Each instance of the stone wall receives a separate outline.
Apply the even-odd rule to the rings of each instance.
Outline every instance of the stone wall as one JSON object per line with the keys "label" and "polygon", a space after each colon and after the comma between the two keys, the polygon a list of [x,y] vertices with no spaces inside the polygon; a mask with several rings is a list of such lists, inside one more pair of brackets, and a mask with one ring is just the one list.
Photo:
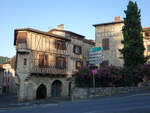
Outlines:
{"label": "stone wall", "polygon": [[143,90],[150,89],[150,88],[146,87],[145,88],[133,87],[110,87],[106,88],[95,88],[97,89],[89,88],[76,88],[72,90],[72,100],[76,100],[85,99],[97,97],[104,96],[109,96],[117,94],[123,94],[131,92],[141,91]]}

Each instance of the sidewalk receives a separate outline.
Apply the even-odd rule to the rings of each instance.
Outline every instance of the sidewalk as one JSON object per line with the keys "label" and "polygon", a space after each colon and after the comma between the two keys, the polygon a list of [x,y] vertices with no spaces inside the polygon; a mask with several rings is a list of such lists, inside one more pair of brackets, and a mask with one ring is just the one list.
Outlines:
{"label": "sidewalk", "polygon": [[[4,110],[18,108],[30,107],[39,106],[43,106],[47,105],[52,106],[58,105],[60,103],[70,101],[72,100],[68,98],[51,98],[40,100],[36,100],[29,102],[18,102],[17,100],[17,96],[15,95],[1,95],[0,98],[0,110]],[[125,96],[125,97],[128,96],[142,95],[144,92],[145,94],[143,95],[147,96],[150,96],[150,90],[144,90],[142,91],[132,92],[125,94],[120,94],[109,96],[96,97],[92,99],[102,99],[107,98],[117,97],[117,98]],[[77,100],[80,101],[84,101],[82,100]],[[91,100],[91,99],[87,99],[87,100]]]}
{"label": "sidewalk", "polygon": [[30,107],[40,105],[44,105],[48,104],[51,105],[55,105],[61,102],[68,101],[70,101],[70,99],[66,98],[51,98],[40,100],[36,100],[29,102],[18,102],[17,100],[17,96],[15,95],[1,95],[0,98],[0,110],[13,108],[24,107]]}

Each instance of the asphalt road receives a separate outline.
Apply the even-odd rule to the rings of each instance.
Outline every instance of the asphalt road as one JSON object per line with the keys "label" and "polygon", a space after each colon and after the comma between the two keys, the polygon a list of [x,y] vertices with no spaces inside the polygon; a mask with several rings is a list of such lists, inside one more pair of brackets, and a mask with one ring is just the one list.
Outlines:
{"label": "asphalt road", "polygon": [[144,92],[146,93],[130,94],[120,95],[116,96],[100,98],[95,99],[78,101],[70,102],[51,103],[44,104],[38,105],[34,105],[25,107],[10,109],[0,109],[0,113],[150,113],[150,92]]}

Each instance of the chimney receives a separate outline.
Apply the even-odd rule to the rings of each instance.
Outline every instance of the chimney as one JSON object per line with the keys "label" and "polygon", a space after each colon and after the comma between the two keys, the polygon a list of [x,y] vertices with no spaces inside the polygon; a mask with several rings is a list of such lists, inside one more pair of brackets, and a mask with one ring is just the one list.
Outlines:
{"label": "chimney", "polygon": [[57,29],[64,30],[64,24],[61,24],[57,26]]}
{"label": "chimney", "polygon": [[119,22],[122,21],[120,17],[121,16],[115,16],[114,20],[115,22]]}

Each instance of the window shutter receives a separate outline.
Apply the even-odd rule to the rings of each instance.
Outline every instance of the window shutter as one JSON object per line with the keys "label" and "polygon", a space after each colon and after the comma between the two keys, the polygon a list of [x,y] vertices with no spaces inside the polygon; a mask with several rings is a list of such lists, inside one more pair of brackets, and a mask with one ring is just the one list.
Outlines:
{"label": "window shutter", "polygon": [[56,62],[55,68],[58,68],[58,61],[59,63],[58,59],[59,60],[57,56],[56,59],[55,64]]}
{"label": "window shutter", "polygon": [[65,70],[66,66],[66,58],[63,58],[63,67]]}
{"label": "window shutter", "polygon": [[55,48],[58,49],[58,43],[56,39],[55,42]]}
{"label": "window shutter", "polygon": [[73,53],[75,53],[76,46],[74,44],[73,49]]}
{"label": "window shutter", "polygon": [[80,54],[82,54],[82,47],[78,47],[80,48]]}
{"label": "window shutter", "polygon": [[106,39],[106,48],[108,51],[109,47],[109,39]]}
{"label": "window shutter", "polygon": [[38,58],[39,64],[39,66],[42,66],[42,55],[39,55],[39,60]]}
{"label": "window shutter", "polygon": [[48,66],[49,64],[48,59],[48,55],[45,55],[45,66]]}
{"label": "window shutter", "polygon": [[107,50],[105,48],[105,40],[103,38],[102,43],[103,50]]}
{"label": "window shutter", "polygon": [[109,48],[109,39],[103,39],[102,42],[103,50],[108,50]]}
{"label": "window shutter", "polygon": [[63,40],[62,45],[62,50],[66,50],[66,44]]}

